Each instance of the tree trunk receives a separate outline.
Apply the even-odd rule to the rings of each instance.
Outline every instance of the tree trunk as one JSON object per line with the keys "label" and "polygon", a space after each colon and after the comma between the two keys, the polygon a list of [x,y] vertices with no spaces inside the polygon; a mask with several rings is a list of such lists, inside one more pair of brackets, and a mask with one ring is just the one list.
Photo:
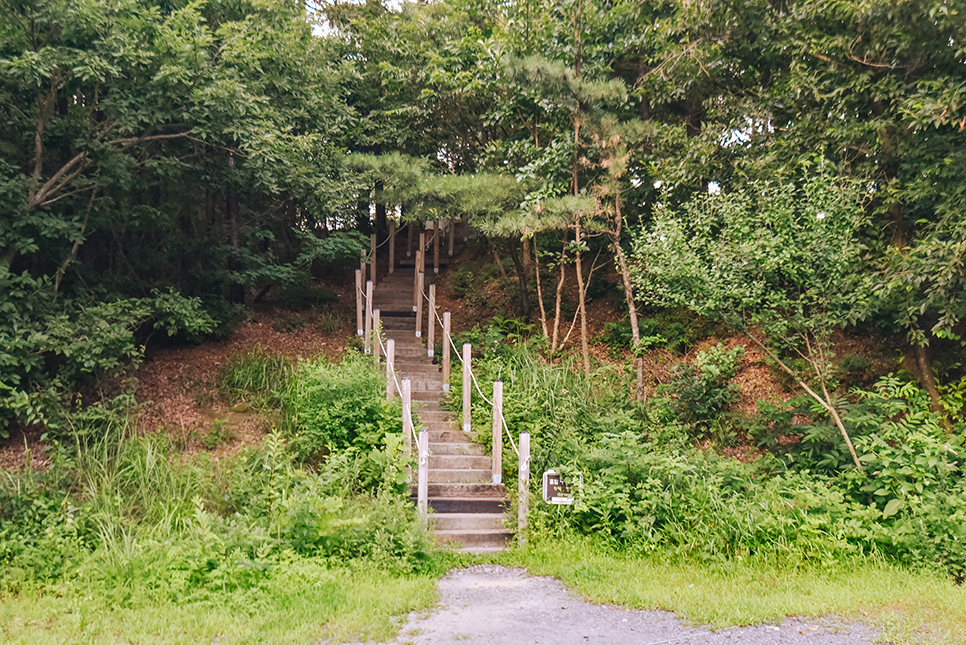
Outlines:
{"label": "tree trunk", "polygon": [[532,236],[533,244],[533,252],[532,256],[534,261],[537,296],[539,306],[542,335],[545,340],[549,338],[546,313],[542,292],[542,286],[540,273],[539,254],[536,238],[536,234]]}
{"label": "tree trunk", "polygon": [[637,377],[635,397],[639,401],[643,399],[643,358],[640,351],[640,334],[638,318],[631,279],[627,262],[621,246],[622,228],[622,216],[620,204],[620,193],[618,188],[615,198],[615,208],[614,227],[610,232],[613,245],[624,287],[625,300],[628,307],[628,312],[632,333],[632,340],[637,366]]}
{"label": "tree trunk", "polygon": [[508,246],[508,250],[514,265],[518,279],[520,291],[521,303],[521,313],[524,318],[529,319],[531,314],[531,307],[527,282],[527,277],[524,265],[521,261],[517,246],[520,242],[515,239],[510,239]]}
{"label": "tree trunk", "polygon": [[582,269],[582,254],[580,248],[580,244],[582,240],[582,229],[579,218],[575,224],[576,239],[577,245],[575,257],[575,263],[578,287],[578,310],[580,318],[581,338],[581,348],[585,375],[589,376],[591,370],[589,354],[589,344],[585,300],[586,286],[583,278]]}
{"label": "tree trunk", "polygon": [[568,241],[567,229],[565,228],[563,232],[562,244],[559,265],[560,272],[556,288],[555,299],[555,315],[552,333],[551,348],[551,356],[556,352],[559,334],[562,300],[562,294],[563,286],[565,282],[566,252]]}

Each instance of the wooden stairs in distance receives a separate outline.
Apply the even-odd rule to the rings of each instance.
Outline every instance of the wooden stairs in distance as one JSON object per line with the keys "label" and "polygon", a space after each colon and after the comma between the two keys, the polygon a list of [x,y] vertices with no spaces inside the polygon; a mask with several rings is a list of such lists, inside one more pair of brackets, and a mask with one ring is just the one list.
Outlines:
{"label": "wooden stairs in distance", "polygon": [[[395,340],[395,367],[399,380],[410,378],[415,420],[429,431],[429,471],[428,502],[431,509],[430,522],[437,545],[475,552],[503,550],[513,534],[503,525],[507,500],[504,485],[492,483],[491,461],[479,444],[474,443],[459,426],[455,416],[441,405],[446,396],[439,366],[428,355],[424,340],[415,336],[416,323],[413,308],[413,268],[398,267],[394,273],[377,282],[373,297],[373,307],[379,309],[384,336]],[[412,490],[415,497],[416,485],[414,481]],[[425,320],[422,330],[426,334]]]}

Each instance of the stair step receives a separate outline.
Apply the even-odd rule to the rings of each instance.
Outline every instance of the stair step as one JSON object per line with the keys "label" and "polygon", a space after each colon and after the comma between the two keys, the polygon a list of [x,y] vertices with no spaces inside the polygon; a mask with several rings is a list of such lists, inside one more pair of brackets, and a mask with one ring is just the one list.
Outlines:
{"label": "stair step", "polygon": [[492,471],[488,468],[468,468],[446,469],[439,468],[435,469],[431,468],[429,472],[429,484],[440,483],[484,483],[488,481],[492,481]]}
{"label": "stair step", "polygon": [[502,499],[446,497],[447,498],[429,498],[428,502],[430,507],[437,513],[441,514],[452,513],[480,513],[487,514],[498,513],[502,514],[506,508],[506,501]]}
{"label": "stair step", "polygon": [[457,419],[454,413],[448,410],[427,410],[421,409],[419,416],[424,423],[433,422],[444,423],[456,423]]}
{"label": "stair step", "polygon": [[435,531],[472,530],[484,530],[501,531],[505,530],[503,513],[437,513],[432,516],[432,522]]}
{"label": "stair step", "polygon": [[429,463],[430,473],[451,471],[462,470],[467,470],[480,471],[484,473],[490,473],[491,462],[490,457],[483,455],[468,455],[435,453],[430,451]]}
{"label": "stair step", "polygon": [[509,530],[504,529],[500,530],[450,530],[434,532],[434,540],[439,545],[454,548],[460,548],[473,549],[481,547],[488,548],[505,547],[512,538],[512,534]]}
{"label": "stair step", "polygon": [[467,441],[467,435],[461,430],[433,430],[429,432],[430,443],[442,443],[459,444]]}
{"label": "stair step", "polygon": [[[483,447],[478,444],[466,442],[462,443],[450,442],[431,442],[429,444],[429,450],[432,455],[453,455],[484,456]],[[433,435],[431,430],[430,439]]]}

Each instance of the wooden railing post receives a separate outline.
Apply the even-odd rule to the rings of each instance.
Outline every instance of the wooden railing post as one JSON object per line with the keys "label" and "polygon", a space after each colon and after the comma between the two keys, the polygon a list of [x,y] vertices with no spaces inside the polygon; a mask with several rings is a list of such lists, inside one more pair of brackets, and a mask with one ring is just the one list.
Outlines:
{"label": "wooden railing post", "polygon": [[388,273],[390,274],[394,273],[395,257],[395,247],[396,225],[395,220],[390,219],[389,224],[389,266]]}
{"label": "wooden railing post", "polygon": [[448,256],[451,257],[454,255],[455,227],[455,221],[451,219],[448,228]]}
{"label": "wooden railing post", "polygon": [[380,332],[381,314],[380,309],[373,309],[372,334],[372,351],[376,364],[378,364],[381,353],[381,336]]}
{"label": "wooden railing post", "polygon": [[365,248],[361,249],[360,269],[363,283],[366,281],[367,259],[367,254]]}
{"label": "wooden railing post", "polygon": [[425,253],[427,248],[426,241],[426,235],[424,229],[419,235],[419,248],[421,252],[418,258],[418,266],[417,271],[425,273]]}
{"label": "wooden railing post", "polygon": [[424,521],[428,520],[428,478],[429,474],[428,459],[428,429],[422,428],[419,433],[418,442],[418,469],[417,502],[419,512]]}
{"label": "wooden railing post", "polygon": [[412,415],[411,382],[408,377],[402,380],[401,385],[402,410],[403,426],[403,437],[404,453],[407,457],[411,455],[412,447],[413,422]]}
{"label": "wooden railing post", "polygon": [[376,233],[372,233],[370,237],[370,244],[371,248],[370,257],[370,276],[374,285],[376,284],[377,276],[377,257],[376,253],[377,249],[377,237]]}
{"label": "wooden railing post", "polygon": [[451,363],[451,337],[450,333],[451,315],[449,311],[444,311],[443,316],[442,361],[442,368],[443,388],[444,392],[449,392],[450,388],[449,381],[450,381]]}
{"label": "wooden railing post", "polygon": [[433,248],[434,270],[434,275],[439,273],[440,239],[441,230],[440,229],[440,225],[438,220],[434,220],[433,225]]}
{"label": "wooden railing post", "polygon": [[527,516],[529,509],[529,487],[530,465],[530,433],[524,430],[520,432],[519,439],[518,500],[518,528],[517,532],[518,544],[522,545],[526,543],[526,533],[528,526]]}
{"label": "wooden railing post", "polygon": [[362,336],[364,332],[363,327],[363,306],[362,275],[360,270],[355,270],[356,286],[356,296],[357,330],[357,335]]}
{"label": "wooden railing post", "polygon": [[424,282],[424,274],[421,272],[417,274],[417,294],[416,317],[416,327],[415,334],[418,339],[422,334],[422,317],[423,301],[422,294]]}
{"label": "wooden railing post", "polygon": [[435,348],[435,289],[436,291],[435,283],[431,283],[429,287],[428,323],[427,353],[429,357],[433,357]]}
{"label": "wooden railing post", "polygon": [[364,331],[364,347],[365,353],[369,353],[371,350],[372,326],[372,306],[373,284],[370,279],[366,284],[365,322]]}
{"label": "wooden railing post", "polygon": [[386,385],[387,400],[391,400],[395,392],[394,373],[395,346],[394,339],[387,339],[387,352],[386,371],[387,387]]}
{"label": "wooden railing post", "polygon": [[414,232],[413,223],[409,222],[407,225],[407,239],[406,256],[407,258],[412,256],[412,250],[414,238]]}
{"label": "wooden railing post", "polygon": [[493,430],[492,441],[492,479],[493,483],[498,484],[502,483],[502,439],[503,429],[502,424],[503,382],[498,380],[493,382],[493,422],[492,426]]}
{"label": "wooden railing post", "polygon": [[420,259],[422,252],[417,249],[416,254],[414,277],[414,287],[413,312],[417,311],[417,308],[420,297],[419,291],[418,276],[420,272]]}
{"label": "wooden railing post", "polygon": [[463,431],[467,433],[471,432],[471,388],[472,384],[471,363],[471,347],[470,343],[464,343],[463,348],[462,403],[462,423]]}

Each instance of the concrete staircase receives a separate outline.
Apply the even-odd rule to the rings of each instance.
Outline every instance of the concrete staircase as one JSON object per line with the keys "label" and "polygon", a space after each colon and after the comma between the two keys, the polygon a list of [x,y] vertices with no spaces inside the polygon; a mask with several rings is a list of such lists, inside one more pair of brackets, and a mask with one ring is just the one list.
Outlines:
{"label": "concrete staircase", "polygon": [[[373,297],[373,307],[379,309],[384,336],[395,341],[395,367],[400,383],[404,377],[410,379],[415,417],[429,430],[429,505],[433,512],[429,518],[437,545],[476,552],[502,550],[513,535],[503,524],[506,495],[503,484],[492,484],[491,462],[480,445],[472,442],[459,426],[454,413],[443,409],[441,402],[445,396],[440,369],[428,355],[423,339],[415,336],[416,323],[413,308],[414,268],[403,266],[377,282]],[[424,317],[422,332],[426,336],[426,321]]]}

